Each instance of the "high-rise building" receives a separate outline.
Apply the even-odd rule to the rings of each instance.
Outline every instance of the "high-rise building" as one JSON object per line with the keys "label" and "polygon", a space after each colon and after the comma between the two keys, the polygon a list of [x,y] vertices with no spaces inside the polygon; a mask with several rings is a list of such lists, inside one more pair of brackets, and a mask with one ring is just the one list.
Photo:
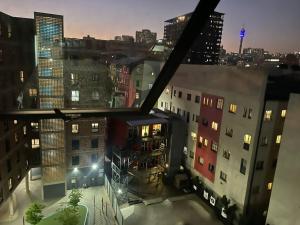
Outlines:
{"label": "high-rise building", "polygon": [[136,43],[148,45],[152,45],[156,43],[157,35],[157,33],[153,32],[151,32],[151,31],[147,29],[143,29],[142,31],[136,31]]}
{"label": "high-rise building", "polygon": [[[243,216],[237,219],[246,219],[254,224],[264,224],[268,207],[283,130],[286,112],[290,110],[287,105],[290,92],[300,92],[294,87],[278,86],[278,84],[288,84],[287,80],[274,80],[274,76],[281,77],[282,71],[278,71],[269,75],[262,71],[222,66],[213,66],[181,65],[175,75],[158,101],[158,107],[163,110],[171,111],[180,115],[188,124],[188,130],[186,160],[186,165],[194,176],[198,176],[204,187],[205,195],[209,192],[213,199],[220,199],[223,195],[238,207],[238,214]],[[200,79],[204,82],[194,82]]]}
{"label": "high-rise building", "polygon": [[[32,93],[36,93],[36,89],[31,86],[35,84],[33,75],[34,71],[34,22],[32,19],[18,18],[10,16],[0,12],[0,103],[0,111],[21,109],[35,106],[36,100]],[[39,153],[38,145],[31,144],[34,139],[31,130],[30,121],[10,120],[6,120],[0,119],[0,205],[8,199],[8,207],[12,215],[14,211],[14,204],[15,200],[12,193],[25,176],[26,178],[26,191],[28,191],[28,172],[30,169],[31,157],[33,153]],[[30,81],[30,85],[24,85]],[[32,151],[31,147],[35,148]]]}
{"label": "high-rise building", "polygon": [[[58,15],[48,14],[35,12],[34,15],[36,31],[36,57],[38,84],[39,99],[39,108],[42,109],[64,108],[64,85],[63,62],[62,44],[63,42],[63,17]],[[40,121],[39,129],[40,133],[41,161],[43,193],[43,199],[60,196],[64,196],[66,188],[65,181],[65,140],[64,121],[61,119],[44,119]]]}
{"label": "high-rise building", "polygon": [[[223,23],[224,13],[214,12],[210,17],[204,29],[200,34],[189,51],[183,63],[194,64],[218,64],[219,61],[220,47],[222,35]],[[171,47],[174,47],[181,34],[190,18],[193,13],[189,13],[184,15],[173,18],[165,21],[164,32],[164,39],[167,45]]]}

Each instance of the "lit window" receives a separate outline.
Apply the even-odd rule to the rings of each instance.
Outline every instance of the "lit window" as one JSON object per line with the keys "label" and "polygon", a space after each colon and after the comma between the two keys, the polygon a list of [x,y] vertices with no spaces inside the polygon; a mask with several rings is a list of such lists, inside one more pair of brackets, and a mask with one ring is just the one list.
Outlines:
{"label": "lit window", "polygon": [[32,149],[35,149],[40,147],[39,139],[32,139],[31,141],[32,145]]}
{"label": "lit window", "polygon": [[192,141],[193,139],[195,141],[197,138],[197,136],[195,132],[191,132]]}
{"label": "lit window", "polygon": [[38,129],[38,123],[36,122],[31,122],[31,127],[34,129]]}
{"label": "lit window", "polygon": [[71,84],[73,85],[77,83],[78,81],[78,74],[75,74],[71,73]]}
{"label": "lit window", "polygon": [[165,91],[166,94],[169,94],[170,93],[170,89],[168,88],[166,88]]}
{"label": "lit window", "polygon": [[208,139],[204,139],[204,146],[207,146],[208,144]]}
{"label": "lit window", "polygon": [[13,186],[12,182],[12,178],[9,178],[8,183],[8,187],[10,191],[12,190]]}
{"label": "lit window", "polygon": [[29,96],[34,97],[32,96],[37,96],[37,89],[31,88],[29,90]]}
{"label": "lit window", "polygon": [[218,129],[218,123],[217,123],[213,121],[211,127],[213,130],[217,131]]}
{"label": "lit window", "polygon": [[199,136],[199,143],[203,143],[203,137],[201,136]]}
{"label": "lit window", "polygon": [[11,26],[12,25],[8,24],[7,29],[8,34],[8,38],[11,38],[12,34]]}
{"label": "lit window", "polygon": [[272,182],[269,182],[267,185],[267,190],[271,190],[272,188]]}
{"label": "lit window", "polygon": [[152,83],[149,83],[148,86],[149,89],[151,89],[153,85]]}
{"label": "lit window", "polygon": [[281,142],[281,135],[277,135],[276,140],[276,144],[280,144]]}
{"label": "lit window", "polygon": [[78,133],[79,131],[79,124],[72,124],[72,133]]}
{"label": "lit window", "polygon": [[153,128],[152,134],[155,135],[162,133],[161,132],[161,124],[155,124],[154,123]]}
{"label": "lit window", "polygon": [[281,113],[281,117],[284,118],[286,117],[286,110],[282,110]]}
{"label": "lit window", "polygon": [[16,125],[18,122],[19,121],[15,120],[12,122]]}
{"label": "lit window", "polygon": [[78,90],[75,90],[71,91],[71,100],[74,102],[78,102],[79,100],[79,91]]}
{"label": "lit window", "polygon": [[98,132],[99,124],[97,123],[92,123],[92,132]]}
{"label": "lit window", "polygon": [[211,99],[210,99],[210,106],[211,108],[213,104],[213,100]]}
{"label": "lit window", "polygon": [[204,105],[208,106],[209,104],[209,98],[205,97],[203,97],[203,105]]}
{"label": "lit window", "polygon": [[217,109],[223,109],[224,100],[222,99],[218,99],[217,102]]}
{"label": "lit window", "polygon": [[100,98],[99,92],[96,90],[95,89],[92,93],[92,100],[99,100]]}
{"label": "lit window", "polygon": [[20,81],[23,82],[24,82],[24,75],[23,71],[20,71]]}
{"label": "lit window", "polygon": [[272,115],[272,111],[271,110],[267,110],[265,111],[264,120],[268,121],[271,120]]}
{"label": "lit window", "polygon": [[237,109],[237,105],[233,104],[230,104],[229,111],[229,112],[234,113],[236,113]]}
{"label": "lit window", "polygon": [[198,159],[198,163],[202,165],[204,164],[204,158],[203,158],[199,156]]}
{"label": "lit window", "polygon": [[139,99],[139,93],[137,91],[136,95],[136,99]]}
{"label": "lit window", "polygon": [[216,142],[212,141],[211,150],[216,151],[217,153],[218,149],[218,144]]}
{"label": "lit window", "polygon": [[251,135],[246,134],[245,136],[244,134],[244,143],[251,144]]}
{"label": "lit window", "polygon": [[23,126],[23,134],[26,135],[27,133],[27,127],[25,126]]}
{"label": "lit window", "polygon": [[142,126],[142,137],[148,136],[149,134],[149,126]]}

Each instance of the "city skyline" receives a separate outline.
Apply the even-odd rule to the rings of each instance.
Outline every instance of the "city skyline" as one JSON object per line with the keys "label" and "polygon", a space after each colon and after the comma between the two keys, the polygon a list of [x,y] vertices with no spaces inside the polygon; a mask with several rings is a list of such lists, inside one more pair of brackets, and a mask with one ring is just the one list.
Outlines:
{"label": "city skyline", "polygon": [[[157,1],[145,2],[134,0],[129,0],[125,2],[114,2],[106,0],[101,1],[101,3],[96,0],[91,0],[87,2],[80,0],[62,2],[57,0],[49,1],[44,1],[28,0],[20,2],[16,0],[1,1],[0,5],[1,11],[10,15],[18,17],[25,17],[32,18],[34,10],[49,13],[59,14],[64,16],[66,32],[65,37],[81,38],[88,35],[101,39],[112,39],[118,35],[135,35],[135,31],[143,29],[149,29],[154,32],[157,32],[159,38],[163,38],[163,26],[165,20],[193,11],[199,1],[195,0],[183,1],[175,0],[177,1],[166,0],[162,2]],[[228,52],[237,52],[239,45],[239,31],[242,25],[245,25],[246,31],[246,35],[244,43],[244,47],[257,47],[264,48],[272,52],[280,52],[287,53],[297,51],[297,37],[300,32],[293,28],[297,26],[296,22],[300,20],[300,16],[296,11],[300,4],[297,0],[289,0],[289,4],[282,8],[279,0],[272,1],[272,8],[267,1],[262,2],[257,0],[249,2],[239,2],[239,5],[233,0],[221,1],[216,10],[225,14],[222,44]],[[284,19],[275,20],[280,17]],[[270,42],[270,37],[272,37],[272,42]]]}

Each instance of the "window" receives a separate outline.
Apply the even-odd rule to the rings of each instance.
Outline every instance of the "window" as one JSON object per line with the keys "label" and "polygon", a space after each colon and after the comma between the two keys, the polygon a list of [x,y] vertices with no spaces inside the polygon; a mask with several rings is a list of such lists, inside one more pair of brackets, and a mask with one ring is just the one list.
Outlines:
{"label": "window", "polygon": [[148,84],[148,89],[150,90],[153,86],[153,84],[151,83]]}
{"label": "window", "polygon": [[200,96],[197,96],[196,94],[195,99],[195,103],[200,103]]}
{"label": "window", "polygon": [[16,126],[18,122],[19,121],[15,120],[13,122]]}
{"label": "window", "polygon": [[217,99],[217,107],[215,108],[220,109],[222,110],[223,108],[224,100],[223,99]]}
{"label": "window", "polygon": [[282,110],[281,113],[281,117],[284,118],[286,117],[286,110]]}
{"label": "window", "polygon": [[187,112],[186,115],[186,122],[189,123],[190,121],[190,112]]}
{"label": "window", "polygon": [[170,93],[170,89],[168,88],[167,89],[166,87],[165,92],[167,95]]}
{"label": "window", "polygon": [[79,150],[80,146],[80,141],[77,139],[73,139],[72,142],[72,150]]}
{"label": "window", "polygon": [[272,182],[269,182],[267,185],[267,190],[272,190]]}
{"label": "window", "polygon": [[31,122],[31,127],[34,129],[38,129],[38,123],[36,122]]}
{"label": "window", "polygon": [[80,101],[79,100],[79,91],[77,90],[72,90],[71,93],[71,101],[76,102]]}
{"label": "window", "polygon": [[276,144],[280,144],[281,142],[281,135],[277,135],[276,138]]}
{"label": "window", "polygon": [[176,90],[174,88],[173,95],[175,98],[176,96]]}
{"label": "window", "polygon": [[227,181],[227,174],[222,171],[220,171],[220,179],[225,182]]}
{"label": "window", "polygon": [[266,121],[270,121],[272,116],[272,110],[267,110],[265,111],[264,120]]}
{"label": "window", "polygon": [[202,118],[202,125],[207,127],[208,125],[208,120],[204,118]]}
{"label": "window", "polygon": [[214,142],[215,141],[212,141],[211,150],[215,151],[216,153],[218,150],[218,143]]}
{"label": "window", "polygon": [[91,162],[93,163],[97,163],[98,161],[98,154],[97,153],[93,153],[92,155],[91,153]]}
{"label": "window", "polygon": [[208,145],[208,139],[204,139],[204,143],[203,143],[206,148]]}
{"label": "window", "polygon": [[72,124],[72,133],[77,134],[75,133],[79,133],[79,124]]}
{"label": "window", "polygon": [[99,128],[99,123],[92,123],[92,132],[98,132]]}
{"label": "window", "polygon": [[99,79],[99,78],[98,74],[93,74],[92,77],[93,82],[94,81],[98,81]]}
{"label": "window", "polygon": [[194,153],[191,149],[189,153],[190,158],[194,159],[192,158],[194,158]]}
{"label": "window", "polygon": [[256,170],[263,170],[264,162],[265,161],[257,161],[256,166]]}
{"label": "window", "polygon": [[33,88],[30,88],[29,91],[29,96],[32,97],[37,96],[37,89]]}
{"label": "window", "polygon": [[12,178],[9,178],[8,183],[8,188],[10,192],[13,188]]}
{"label": "window", "polygon": [[7,26],[8,38],[11,38],[12,35],[12,31],[11,26],[9,23]]}
{"label": "window", "polygon": [[74,166],[79,165],[80,159],[80,157],[78,156],[72,156],[72,165]]}
{"label": "window", "polygon": [[78,74],[74,74],[72,73],[70,74],[71,80],[71,84],[73,85],[77,84],[78,80]]}
{"label": "window", "polygon": [[191,132],[192,141],[193,139],[194,141],[197,140],[197,134],[195,132]]}
{"label": "window", "polygon": [[247,109],[248,108],[244,107],[243,117],[246,118],[247,116]]}
{"label": "window", "polygon": [[242,158],[241,161],[240,168],[240,172],[245,175],[246,174],[246,170],[247,162],[246,160]]}
{"label": "window", "polygon": [[136,94],[135,98],[138,99],[139,99],[139,93],[137,91]]}
{"label": "window", "polygon": [[267,136],[266,136],[262,137],[262,139],[261,146],[265,146],[268,145],[268,140]]}
{"label": "window", "polygon": [[92,139],[91,142],[91,148],[98,148],[98,138],[94,138],[96,139]]}
{"label": "window", "polygon": [[19,133],[14,133],[14,138],[16,144],[19,140],[18,135],[18,134]]}
{"label": "window", "polygon": [[230,104],[229,111],[231,113],[236,113],[237,111],[237,105],[235,104]]}
{"label": "window", "polygon": [[200,116],[198,115],[196,115],[196,117],[195,121],[198,123],[200,120]]}
{"label": "window", "polygon": [[181,109],[179,108],[177,108],[177,115],[180,115],[181,113]]}
{"label": "window", "polygon": [[[95,89],[92,93],[92,100],[99,100],[100,98],[99,92],[96,90]],[[79,95],[78,97],[78,102],[79,100]]]}
{"label": "window", "polygon": [[209,98],[205,97],[203,97],[203,105],[204,105],[208,106],[209,104]]}
{"label": "window", "polygon": [[203,143],[203,138],[204,137],[200,136],[199,137],[198,147],[201,148]]}
{"label": "window", "polygon": [[25,136],[27,133],[27,127],[25,126],[23,126],[23,135]]}
{"label": "window", "polygon": [[24,72],[22,71],[20,71],[20,80],[23,84],[24,80]]}
{"label": "window", "polygon": [[247,134],[245,134],[244,137],[244,143],[243,147],[245,150],[249,150],[249,149],[251,142],[251,135]]}
{"label": "window", "polygon": [[161,108],[163,108],[163,100],[161,103]]}
{"label": "window", "polygon": [[152,133],[153,135],[157,135],[161,134],[161,124],[154,124],[153,126]]}
{"label": "window", "polygon": [[149,134],[149,126],[142,126],[142,137],[148,136]]}
{"label": "window", "polygon": [[230,151],[224,150],[223,153],[223,157],[228,160],[230,159],[230,155],[231,155]]}
{"label": "window", "polygon": [[211,127],[213,130],[217,131],[218,129],[218,123],[217,123],[213,121]]}
{"label": "window", "polygon": [[138,80],[136,80],[136,87],[139,87],[140,85],[140,81]]}
{"label": "window", "polygon": [[179,91],[178,96],[178,98],[181,98],[182,97],[182,93],[183,92]]}
{"label": "window", "polygon": [[39,139],[33,139],[31,140],[32,148],[33,149],[35,149],[40,147]]}
{"label": "window", "polygon": [[252,111],[254,111],[250,108],[249,107],[248,114],[248,119],[251,119],[252,117]]}
{"label": "window", "polygon": [[204,158],[199,156],[198,159],[198,163],[201,165],[205,164],[204,163]]}
{"label": "window", "polygon": [[209,163],[208,168],[209,171],[213,173],[215,168],[215,166],[213,164]]}
{"label": "window", "polygon": [[187,100],[190,101],[191,99],[191,94],[187,94]]}
{"label": "window", "polygon": [[233,135],[233,129],[231,128],[226,128],[225,134],[230,137],[234,136]]}

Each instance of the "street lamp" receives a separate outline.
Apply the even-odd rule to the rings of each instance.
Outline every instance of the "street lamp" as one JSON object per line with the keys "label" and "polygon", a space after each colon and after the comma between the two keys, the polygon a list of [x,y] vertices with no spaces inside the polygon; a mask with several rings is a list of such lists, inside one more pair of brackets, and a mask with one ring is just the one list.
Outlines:
{"label": "street lamp", "polygon": [[122,194],[122,190],[119,188],[117,192],[119,193],[117,194]]}
{"label": "street lamp", "polygon": [[74,173],[77,173],[78,172],[78,168],[76,166],[73,170]]}
{"label": "street lamp", "polygon": [[93,164],[92,167],[93,170],[95,170],[99,167],[98,166],[97,164]]}

